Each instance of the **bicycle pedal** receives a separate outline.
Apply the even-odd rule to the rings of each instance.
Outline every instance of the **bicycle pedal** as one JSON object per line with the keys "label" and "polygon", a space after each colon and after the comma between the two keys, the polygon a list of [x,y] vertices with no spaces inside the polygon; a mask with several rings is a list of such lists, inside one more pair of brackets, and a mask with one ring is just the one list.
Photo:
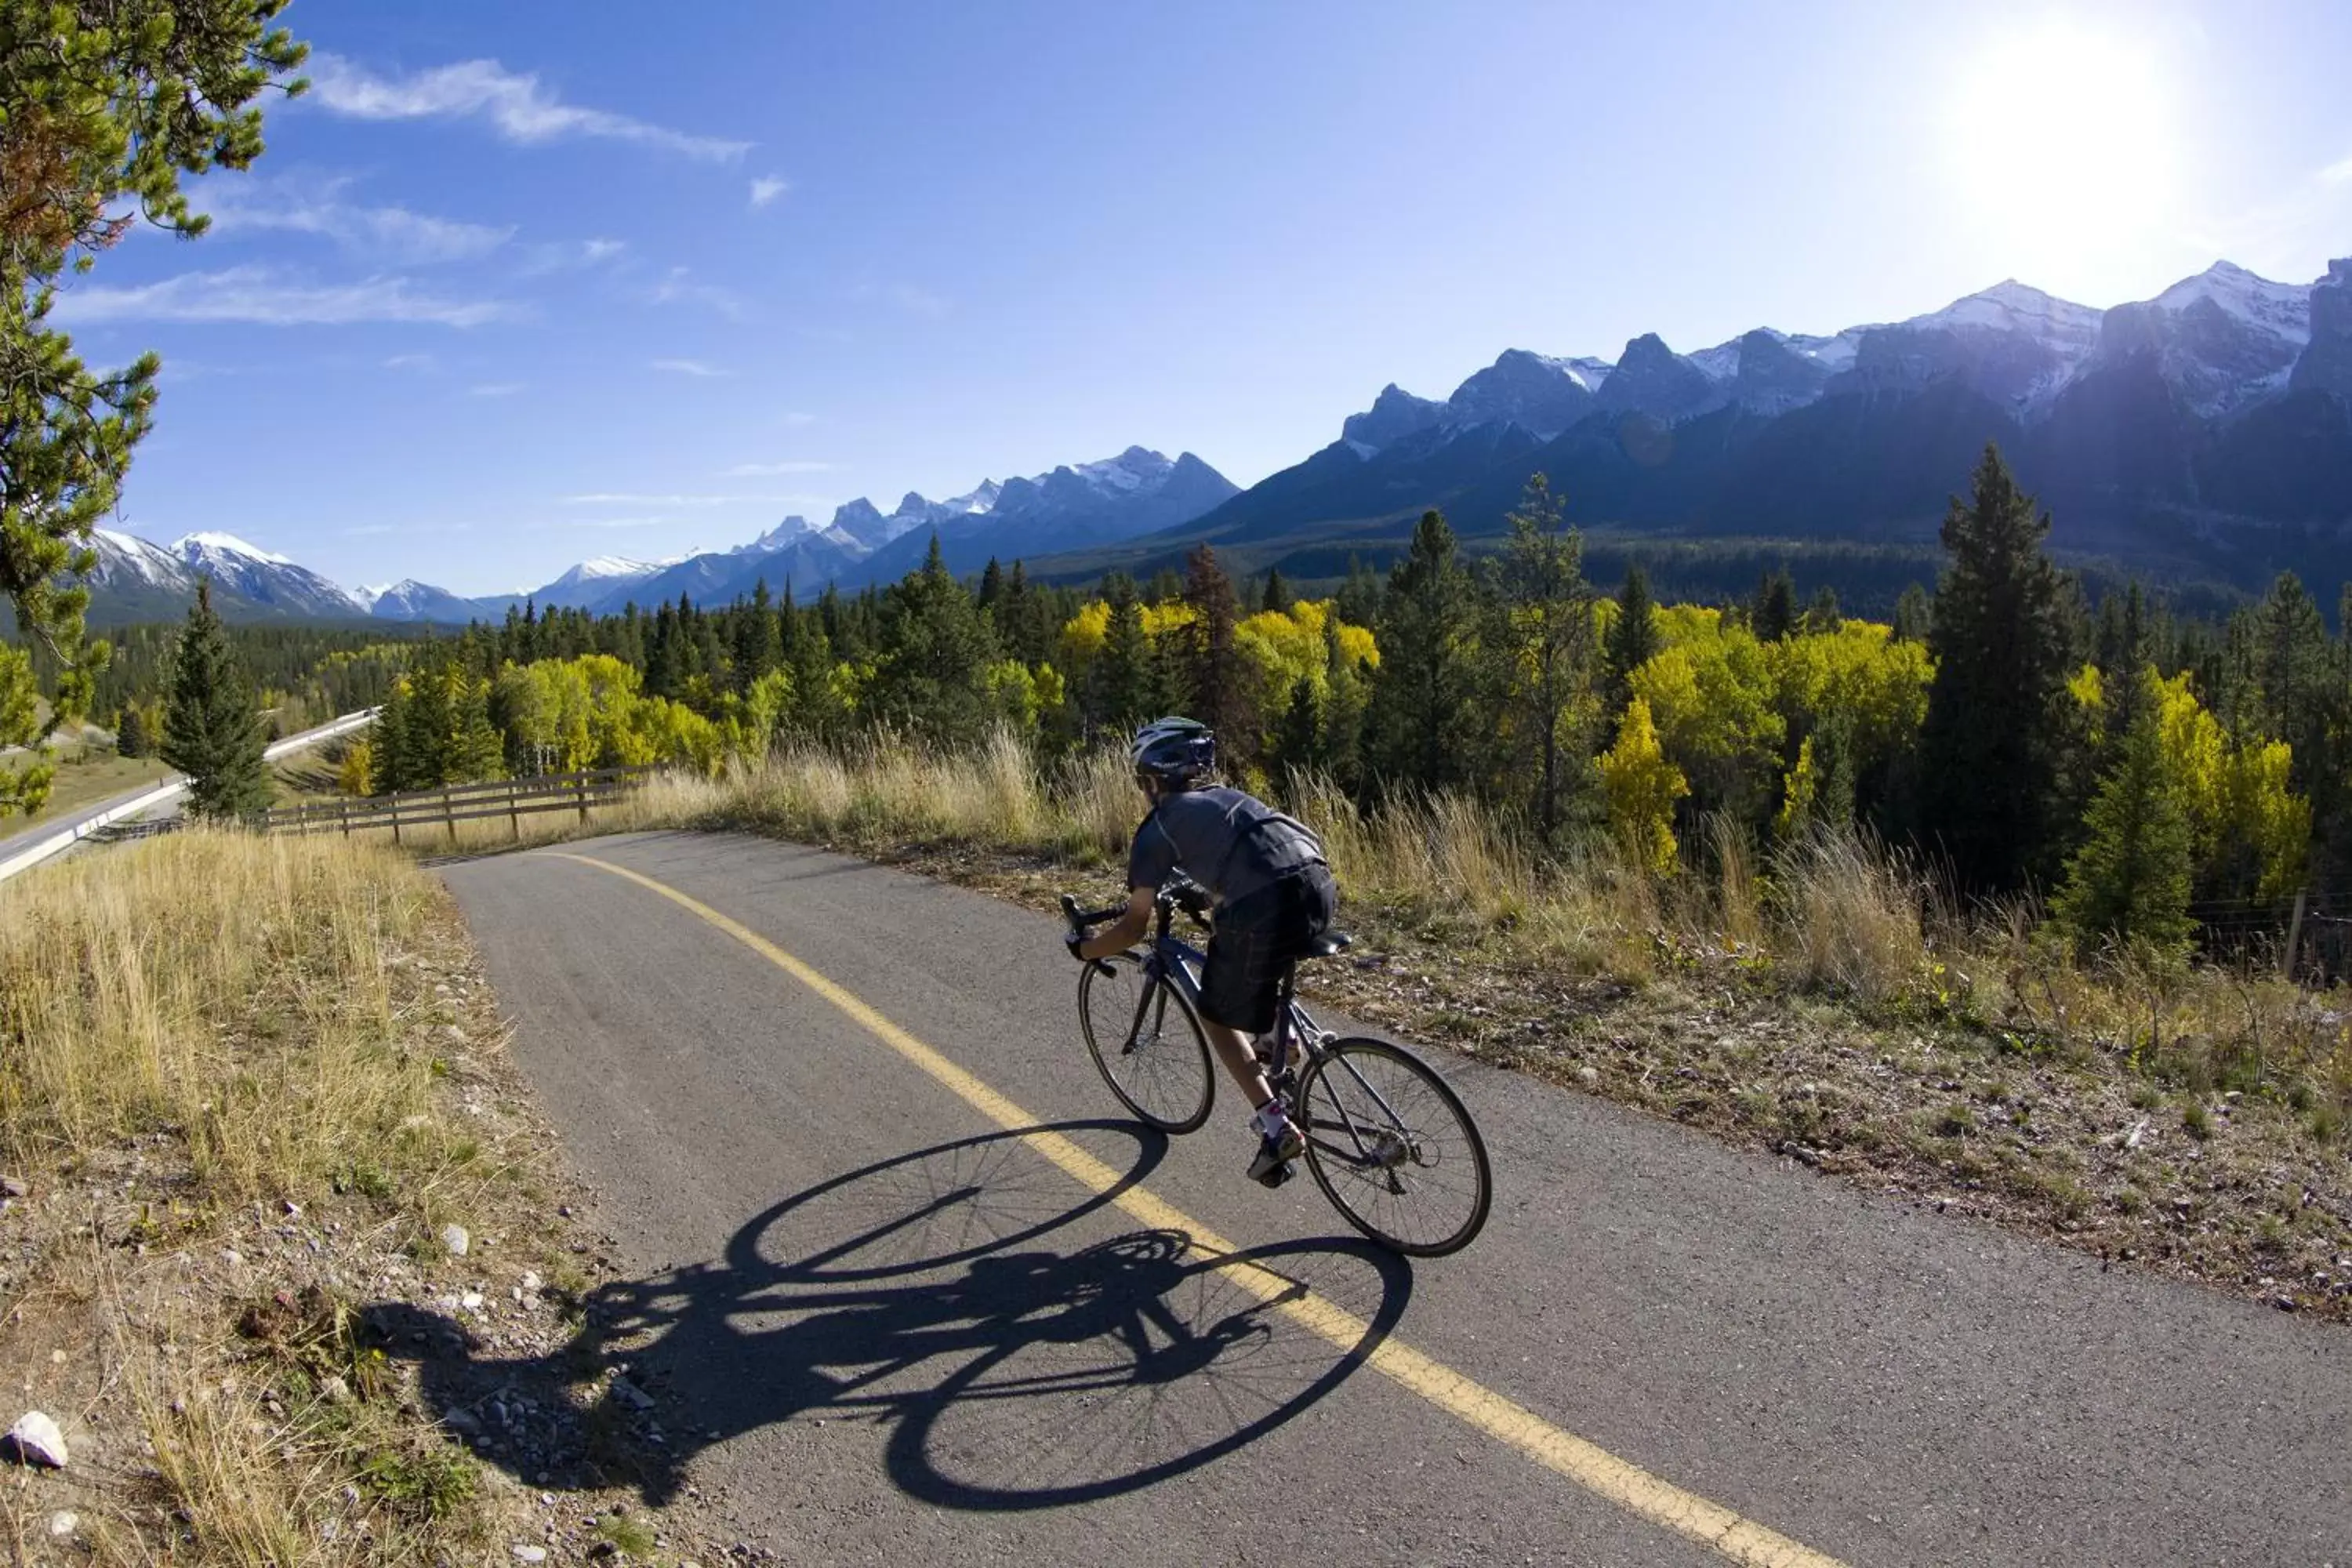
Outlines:
{"label": "bicycle pedal", "polygon": [[1291,1179],[1295,1173],[1292,1163],[1286,1162],[1275,1167],[1265,1175],[1255,1178],[1263,1185],[1270,1189],[1277,1188]]}

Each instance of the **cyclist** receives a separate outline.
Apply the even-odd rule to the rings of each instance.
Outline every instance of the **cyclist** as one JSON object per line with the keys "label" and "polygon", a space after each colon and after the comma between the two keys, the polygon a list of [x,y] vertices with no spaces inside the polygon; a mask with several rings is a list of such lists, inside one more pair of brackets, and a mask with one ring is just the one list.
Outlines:
{"label": "cyclist", "polygon": [[1214,901],[1213,930],[1201,979],[1201,1020],[1216,1052],[1254,1108],[1252,1124],[1261,1142],[1247,1174],[1268,1186],[1279,1185],[1306,1145],[1252,1052],[1251,1037],[1274,1027],[1283,974],[1312,939],[1331,926],[1337,892],[1319,839],[1303,825],[1240,790],[1207,784],[1217,758],[1213,732],[1194,720],[1171,716],[1143,725],[1130,744],[1134,774],[1152,805],[1131,845],[1127,879],[1130,899],[1119,919],[1091,938],[1067,937],[1074,957],[1089,962],[1129,949],[1149,931],[1159,889],[1178,872],[1202,887]]}

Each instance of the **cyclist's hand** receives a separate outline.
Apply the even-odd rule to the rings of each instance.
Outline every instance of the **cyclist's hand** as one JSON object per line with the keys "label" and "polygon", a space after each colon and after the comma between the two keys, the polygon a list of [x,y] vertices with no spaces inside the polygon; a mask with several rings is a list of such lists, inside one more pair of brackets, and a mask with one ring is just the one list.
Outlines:
{"label": "cyclist's hand", "polygon": [[1082,938],[1074,932],[1065,936],[1065,945],[1074,959],[1105,974],[1113,973],[1112,968],[1107,961],[1098,958],[1090,961],[1084,958],[1080,951]]}

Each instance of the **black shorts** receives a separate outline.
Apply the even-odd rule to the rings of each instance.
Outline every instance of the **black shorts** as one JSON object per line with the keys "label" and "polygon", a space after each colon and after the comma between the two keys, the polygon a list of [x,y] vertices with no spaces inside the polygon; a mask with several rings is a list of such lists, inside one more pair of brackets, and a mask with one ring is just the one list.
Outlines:
{"label": "black shorts", "polygon": [[1336,910],[1336,888],[1328,867],[1316,863],[1217,910],[1202,976],[1201,1011],[1205,1020],[1253,1035],[1274,1026],[1283,975],[1313,938],[1329,930]]}

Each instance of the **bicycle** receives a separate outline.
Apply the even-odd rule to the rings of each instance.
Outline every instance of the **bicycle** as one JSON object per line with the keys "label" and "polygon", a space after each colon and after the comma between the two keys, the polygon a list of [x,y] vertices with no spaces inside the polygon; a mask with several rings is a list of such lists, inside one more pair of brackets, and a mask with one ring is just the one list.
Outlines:
{"label": "bicycle", "polygon": [[[1275,1027],[1252,1043],[1260,1063],[1305,1142],[1307,1168],[1326,1196],[1352,1226],[1382,1247],[1411,1256],[1442,1256],[1467,1246],[1484,1226],[1491,1203],[1491,1167],[1482,1138],[1465,1106],[1438,1073],[1405,1047],[1370,1037],[1341,1037],[1321,1026],[1295,995],[1296,960],[1284,973]],[[1170,1135],[1192,1132],[1206,1122],[1213,1104],[1216,1077],[1199,1013],[1201,968],[1206,955],[1171,930],[1180,910],[1205,931],[1207,897],[1196,885],[1181,881],[1159,890],[1153,931],[1144,947],[1087,963],[1079,978],[1078,1013],[1089,1052],[1111,1092],[1143,1122]],[[1060,901],[1072,933],[1080,936],[1123,912],[1123,905],[1087,912],[1066,892]],[[1334,957],[1351,945],[1347,935],[1331,931],[1311,942],[1299,959]],[[1425,1212],[1434,1217],[1409,1230],[1403,1223]]]}

